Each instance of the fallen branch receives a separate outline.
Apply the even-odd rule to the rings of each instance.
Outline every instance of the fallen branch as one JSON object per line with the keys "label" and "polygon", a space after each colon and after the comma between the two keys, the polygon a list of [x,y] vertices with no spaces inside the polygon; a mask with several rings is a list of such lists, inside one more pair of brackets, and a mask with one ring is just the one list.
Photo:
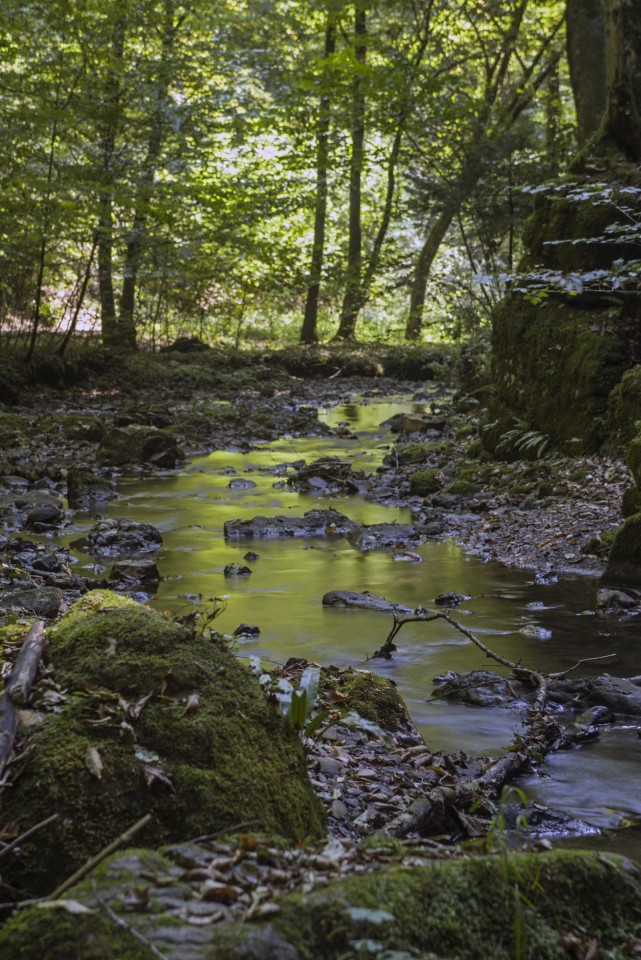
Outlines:
{"label": "fallen branch", "polygon": [[18,708],[27,702],[44,649],[44,621],[38,621],[32,627],[24,641],[13,669],[8,679],[0,701],[0,776],[9,760],[14,746],[18,723]]}
{"label": "fallen branch", "polygon": [[77,870],[51,893],[45,900],[56,900],[67,890],[81,880],[109,855],[114,852],[121,846],[126,844],[142,829],[152,820],[151,814],[147,814],[109,844]]}
{"label": "fallen branch", "polygon": [[19,706],[23,707],[27,704],[39,665],[42,659],[45,646],[45,621],[37,621],[32,627],[26,637],[17,656],[16,661],[7,683],[10,699]]}
{"label": "fallen branch", "polygon": [[0,850],[0,859],[22,843],[32,835],[42,829],[52,824],[59,818],[59,814],[53,814],[53,815],[40,822],[29,829],[15,839]]}

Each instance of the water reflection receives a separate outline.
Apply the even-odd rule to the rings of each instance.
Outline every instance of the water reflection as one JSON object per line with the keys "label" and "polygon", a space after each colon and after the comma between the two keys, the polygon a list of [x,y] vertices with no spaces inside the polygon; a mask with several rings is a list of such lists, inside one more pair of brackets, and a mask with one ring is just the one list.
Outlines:
{"label": "water reflection", "polygon": [[[299,516],[309,509],[332,506],[360,523],[409,522],[409,511],[375,505],[357,497],[323,499],[292,492],[281,485],[285,463],[327,455],[349,458],[356,469],[374,470],[395,438],[380,423],[409,407],[400,403],[347,404],[321,414],[331,425],[346,420],[359,428],[358,447],[351,438],[284,438],[246,454],[219,451],[193,461],[183,472],[123,480],[120,485],[121,499],[101,508],[110,517],[129,517],[158,526],[165,540],[157,559],[163,579],[153,604],[161,609],[184,610],[197,597],[228,596],[227,608],[215,625],[229,634],[242,622],[259,625],[262,634],[243,646],[243,651],[281,662],[294,655],[319,662],[367,667],[383,672],[396,681],[429,745],[434,749],[464,749],[473,754],[494,754],[511,740],[521,720],[509,710],[476,710],[431,700],[433,677],[446,671],[492,667],[472,644],[444,622],[407,624],[398,636],[398,654],[389,662],[366,660],[387,636],[392,619],[379,613],[322,608],[321,597],[327,590],[369,591],[410,606],[431,605],[438,593],[453,592],[472,595],[454,614],[498,653],[543,671],[567,670],[579,660],[614,653],[606,669],[621,676],[639,674],[638,634],[634,622],[605,621],[593,614],[596,587],[591,579],[566,577],[550,587],[537,583],[531,574],[477,561],[450,542],[427,544],[419,549],[421,564],[396,562],[389,553],[355,551],[345,540],[262,540],[251,542],[225,542],[222,533],[225,521],[281,512]],[[544,778],[528,778],[526,787],[534,798],[603,826],[614,826],[624,818],[641,816],[641,803],[634,788],[641,750],[635,729],[618,729],[605,735],[600,743],[554,756],[544,765]],[[230,562],[241,562],[248,549],[259,554],[249,578],[224,579],[223,567]],[[72,540],[94,520],[91,514],[77,514],[67,539]],[[231,476],[250,478],[257,486],[245,489],[228,487]],[[582,674],[602,673],[602,662],[583,665]],[[95,560],[78,553],[79,566],[94,570]],[[426,404],[412,404],[420,412]]]}

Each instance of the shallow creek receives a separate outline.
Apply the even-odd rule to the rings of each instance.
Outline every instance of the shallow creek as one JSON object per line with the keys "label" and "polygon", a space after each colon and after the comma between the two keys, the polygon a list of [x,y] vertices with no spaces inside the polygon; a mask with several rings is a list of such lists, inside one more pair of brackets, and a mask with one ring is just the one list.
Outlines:
{"label": "shallow creek", "polygon": [[[637,623],[606,620],[594,614],[595,580],[567,575],[550,585],[538,583],[533,573],[480,562],[451,542],[429,543],[418,549],[422,563],[402,562],[383,552],[361,553],[343,540],[269,540],[225,542],[222,532],[225,520],[289,512],[299,517],[309,509],[333,507],[355,520],[368,524],[411,520],[410,511],[373,504],[359,497],[317,497],[290,492],[282,483],[283,464],[334,454],[373,474],[394,438],[381,423],[394,413],[425,409],[425,404],[400,399],[394,403],[348,404],[319,412],[319,418],[332,426],[345,422],[356,436],[283,439],[246,453],[219,452],[193,459],[184,470],[120,480],[120,499],[102,507],[103,515],[152,523],[162,531],[164,544],[156,559],[164,579],[151,603],[158,608],[183,613],[214,596],[227,596],[227,607],[213,625],[222,632],[232,633],[241,622],[259,626],[261,636],[238,647],[241,655],[256,654],[281,663],[293,655],[315,661],[373,669],[394,678],[430,748],[496,755],[519,727],[519,716],[508,710],[466,708],[438,700],[430,702],[434,677],[450,669],[462,672],[492,666],[469,641],[445,624],[407,624],[397,638],[398,650],[392,662],[366,661],[390,631],[391,618],[380,613],[322,608],[321,597],[328,589],[368,591],[411,606],[431,606],[438,593],[455,592],[473,596],[452,613],[497,652],[543,671],[566,670],[580,659],[616,653],[612,660],[580,667],[577,676],[605,671],[628,677],[641,672]],[[539,774],[522,784],[530,797],[607,829],[632,824],[631,828],[591,842],[641,857],[641,741],[635,725],[620,724],[605,731],[599,742],[549,757]],[[241,562],[249,550],[259,553],[248,578],[224,578],[223,569],[228,562]],[[73,540],[92,523],[93,515],[78,513],[65,539]],[[91,557],[76,553],[78,572],[97,569]],[[245,490],[228,487],[233,477],[253,480],[256,486]],[[483,515],[469,522],[484,524]]]}

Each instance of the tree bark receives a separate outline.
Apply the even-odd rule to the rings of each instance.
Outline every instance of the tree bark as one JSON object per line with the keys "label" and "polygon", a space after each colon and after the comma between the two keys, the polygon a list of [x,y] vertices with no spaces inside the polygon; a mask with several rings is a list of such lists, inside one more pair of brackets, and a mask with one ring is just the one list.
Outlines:
{"label": "tree bark", "polygon": [[432,265],[442,242],[460,206],[450,205],[443,210],[432,226],[419,254],[415,270],[411,289],[409,314],[406,325],[405,338],[414,341],[419,338],[422,327],[422,320],[428,281]]}
{"label": "tree bark", "polygon": [[599,130],[606,106],[605,14],[603,0],[566,0],[567,55],[577,116],[577,135],[580,148]]}
{"label": "tree bark", "polygon": [[[317,138],[316,173],[316,196],[314,234],[310,270],[310,279],[301,334],[301,343],[313,343],[318,341],[317,329],[318,303],[324,256],[328,191],[329,156],[329,136],[331,120],[331,96],[327,87],[320,98]],[[335,13],[329,10],[325,35],[324,62],[328,62],[335,52],[336,44],[336,34]]]}
{"label": "tree bark", "polygon": [[97,233],[98,243],[98,277],[102,342],[109,347],[118,347],[120,343],[113,278],[113,199],[114,181],[113,160],[119,123],[120,104],[122,95],[121,73],[127,24],[125,11],[121,4],[114,24],[111,41],[111,60],[106,81],[101,140],[102,169],[101,174],[101,185],[98,201],[99,209]]}
{"label": "tree bark", "polygon": [[137,284],[142,255],[147,235],[147,223],[150,203],[152,199],[154,182],[165,133],[165,121],[164,114],[170,79],[170,62],[175,39],[174,12],[174,0],[165,0],[161,57],[158,70],[154,110],[152,115],[145,159],[137,193],[133,223],[127,239],[118,320],[120,343],[125,349],[136,350],[135,301]]}
{"label": "tree bark", "polygon": [[634,163],[641,161],[641,19],[637,0],[605,0],[605,58],[608,89],[608,96],[605,119],[605,131],[627,158]]}
{"label": "tree bark", "polygon": [[351,140],[352,144],[350,166],[348,258],[346,276],[346,285],[339,327],[334,339],[353,339],[359,310],[362,304],[361,276],[362,268],[362,227],[361,218],[362,196],[361,186],[364,156],[365,121],[366,103],[361,68],[366,63],[367,47],[367,20],[364,0],[356,0],[355,5],[354,32],[354,52],[356,64],[352,90],[352,117]]}

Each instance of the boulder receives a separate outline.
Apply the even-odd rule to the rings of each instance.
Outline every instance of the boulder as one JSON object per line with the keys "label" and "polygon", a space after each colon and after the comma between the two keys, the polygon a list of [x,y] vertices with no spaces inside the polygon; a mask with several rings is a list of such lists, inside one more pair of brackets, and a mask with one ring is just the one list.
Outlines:
{"label": "boulder", "polygon": [[67,617],[48,632],[56,682],[71,692],[62,714],[47,714],[32,734],[28,764],[2,797],[2,816],[24,830],[57,811],[61,820],[22,845],[19,856],[2,864],[5,885],[44,894],[148,812],[154,818],[139,839],[150,844],[182,841],[258,819],[265,829],[298,842],[322,833],[323,814],[307,778],[305,759],[300,739],[269,702],[251,672],[233,656],[224,642],[215,642],[110,591],[93,591],[75,603]]}
{"label": "boulder", "polygon": [[413,613],[413,609],[401,604],[396,604],[386,599],[367,592],[360,593],[348,591],[329,591],[322,597],[322,605],[327,607],[342,608],[354,608],[386,613],[396,612],[409,614]]}
{"label": "boulder", "polygon": [[109,579],[124,585],[137,584],[142,584],[147,585],[159,583],[161,578],[158,568],[155,562],[149,559],[138,559],[134,560],[121,560],[114,564],[109,574]]}
{"label": "boulder", "polygon": [[163,542],[161,532],[152,525],[126,519],[103,519],[97,521],[86,536],[74,541],[71,546],[85,550],[96,556],[122,557],[157,551]]}
{"label": "boulder", "polygon": [[604,579],[610,581],[641,582],[641,512],[627,518],[616,533],[609,554]]}
{"label": "boulder", "polygon": [[376,550],[387,550],[405,547],[409,545],[414,546],[421,544],[424,540],[415,527],[405,524],[385,523],[370,525],[363,525],[358,527],[347,536],[351,545],[363,551]]}
{"label": "boulder", "polygon": [[132,463],[150,463],[162,468],[173,468],[183,458],[179,450],[176,437],[171,434],[152,427],[137,425],[132,425],[119,428],[113,428],[108,432],[99,446],[96,455],[99,463],[111,466],[122,466]]}
{"label": "boulder", "polygon": [[30,589],[23,589],[11,591],[0,595],[0,612],[5,613],[13,612],[23,614],[32,614],[47,619],[53,619],[58,615],[63,599],[62,589],[47,586]]}

